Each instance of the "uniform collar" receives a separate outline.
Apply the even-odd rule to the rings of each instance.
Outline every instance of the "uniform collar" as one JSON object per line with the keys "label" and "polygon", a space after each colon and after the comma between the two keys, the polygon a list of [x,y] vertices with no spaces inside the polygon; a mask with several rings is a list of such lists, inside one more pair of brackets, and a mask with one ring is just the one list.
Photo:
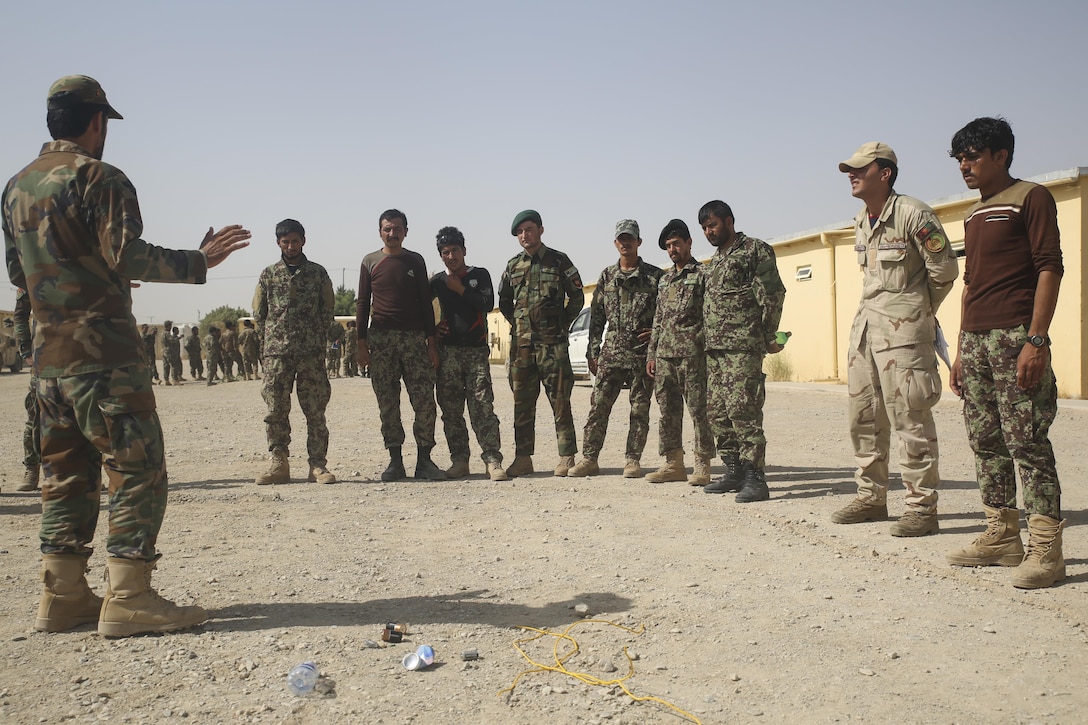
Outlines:
{"label": "uniform collar", "polygon": [[59,153],[63,152],[70,153],[74,153],[90,157],[94,157],[89,151],[77,144],[68,140],[54,140],[43,144],[39,156],[51,153]]}

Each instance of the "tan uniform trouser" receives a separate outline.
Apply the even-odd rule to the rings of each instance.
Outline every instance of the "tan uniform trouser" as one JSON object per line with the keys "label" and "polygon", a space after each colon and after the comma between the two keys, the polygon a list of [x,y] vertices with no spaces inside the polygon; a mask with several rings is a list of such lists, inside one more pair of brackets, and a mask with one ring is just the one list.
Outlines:
{"label": "tan uniform trouser", "polygon": [[848,360],[849,424],[857,468],[855,475],[859,497],[878,503],[886,502],[889,473],[890,434],[893,424],[899,440],[899,461],[902,479],[906,492],[905,503],[907,508],[926,513],[936,513],[939,480],[937,435],[931,409],[940,398],[941,384],[933,343],[928,343],[901,347],[874,352],[866,339],[859,349],[851,349]]}

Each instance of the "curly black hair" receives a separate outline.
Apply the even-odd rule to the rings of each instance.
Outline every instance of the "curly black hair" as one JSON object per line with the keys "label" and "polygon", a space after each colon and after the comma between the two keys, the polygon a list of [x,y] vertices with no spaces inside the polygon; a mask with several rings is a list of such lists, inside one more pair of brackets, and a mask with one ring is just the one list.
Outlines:
{"label": "curly black hair", "polygon": [[962,128],[953,136],[949,155],[954,158],[971,151],[978,152],[989,149],[992,154],[1004,149],[1008,152],[1005,163],[1007,169],[1011,167],[1015,140],[1010,124],[1002,117],[980,117],[972,121]]}

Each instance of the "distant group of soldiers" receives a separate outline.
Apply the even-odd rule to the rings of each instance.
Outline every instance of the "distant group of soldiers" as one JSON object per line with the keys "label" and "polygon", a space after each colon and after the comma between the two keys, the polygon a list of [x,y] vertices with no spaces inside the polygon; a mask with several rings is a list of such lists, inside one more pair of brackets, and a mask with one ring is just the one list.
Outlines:
{"label": "distant group of soldiers", "polygon": [[[160,328],[142,324],[140,330],[143,347],[154,384],[177,385],[188,381],[183,376],[184,367],[180,356],[183,345],[189,361],[190,375],[194,381],[205,381],[207,385],[215,385],[217,381],[234,382],[240,377],[246,380],[260,380],[260,339],[253,321],[245,319],[241,332],[236,332],[237,323],[233,320],[222,321],[222,331],[215,323],[211,323],[207,334],[201,339],[198,326],[192,326],[183,339],[180,330],[171,320],[165,320],[161,328],[163,373],[160,379],[157,363],[157,339]],[[208,373],[205,378],[205,357],[208,365]]]}

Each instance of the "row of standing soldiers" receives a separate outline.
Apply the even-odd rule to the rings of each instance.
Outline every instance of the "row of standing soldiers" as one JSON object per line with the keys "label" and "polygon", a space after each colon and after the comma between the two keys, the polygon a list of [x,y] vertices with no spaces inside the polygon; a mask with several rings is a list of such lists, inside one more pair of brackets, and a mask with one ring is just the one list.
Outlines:
{"label": "row of standing soldiers", "polygon": [[[190,374],[195,381],[206,381],[206,385],[214,385],[220,377],[227,382],[234,382],[237,376],[249,380],[259,380],[259,356],[260,342],[252,320],[243,320],[242,332],[236,332],[236,323],[231,320],[224,321],[222,331],[214,324],[209,327],[209,332],[201,339],[198,326],[191,326],[189,335],[183,339],[178,328],[167,319],[162,326],[163,370],[162,383],[168,385],[184,383],[181,349],[183,345],[189,360]],[[148,362],[154,383],[161,382],[156,361],[156,340],[159,329],[145,324],[141,326],[141,333]],[[206,358],[209,372],[205,378],[204,358]]]}

